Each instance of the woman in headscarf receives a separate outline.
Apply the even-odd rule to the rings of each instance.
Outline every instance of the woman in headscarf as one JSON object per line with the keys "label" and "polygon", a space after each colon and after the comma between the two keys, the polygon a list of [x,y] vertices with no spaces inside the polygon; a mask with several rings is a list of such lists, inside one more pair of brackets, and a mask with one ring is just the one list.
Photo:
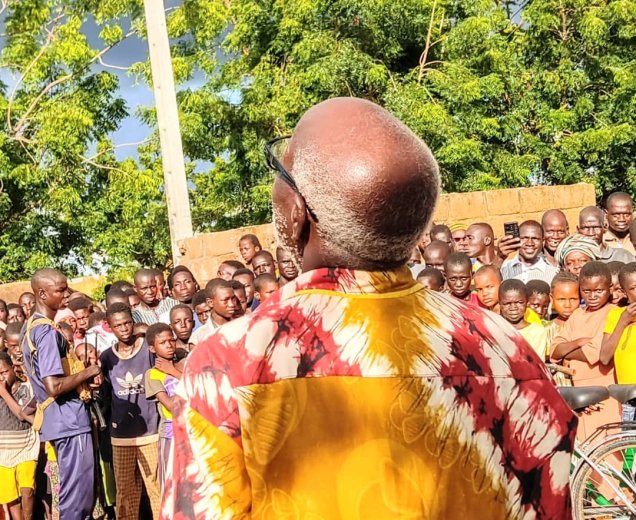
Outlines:
{"label": "woman in headscarf", "polygon": [[601,249],[592,238],[579,234],[575,234],[569,236],[562,241],[557,248],[554,257],[561,269],[568,271],[578,277],[583,266],[588,263],[599,259],[601,255]]}

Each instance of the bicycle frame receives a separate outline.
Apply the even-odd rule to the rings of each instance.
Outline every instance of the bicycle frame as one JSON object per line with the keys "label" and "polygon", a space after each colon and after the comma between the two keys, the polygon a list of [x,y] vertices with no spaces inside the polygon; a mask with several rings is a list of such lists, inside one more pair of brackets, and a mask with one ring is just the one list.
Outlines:
{"label": "bicycle frame", "polygon": [[[601,441],[595,444],[589,451],[587,441],[581,445],[578,441],[575,441],[574,451],[573,455],[579,458],[570,476],[574,477],[577,475],[583,463],[587,463],[603,480],[630,511],[632,514],[636,515],[636,505],[629,500],[621,489],[606,477],[605,471],[608,471],[616,477],[620,482],[628,487],[636,496],[636,487],[624,478],[621,472],[610,466],[601,466],[595,463],[588,454],[593,454],[594,450],[600,446],[608,443],[620,438],[628,437],[632,437],[636,438],[636,432],[633,430],[620,433],[606,437]],[[592,439],[597,434],[593,434]]]}

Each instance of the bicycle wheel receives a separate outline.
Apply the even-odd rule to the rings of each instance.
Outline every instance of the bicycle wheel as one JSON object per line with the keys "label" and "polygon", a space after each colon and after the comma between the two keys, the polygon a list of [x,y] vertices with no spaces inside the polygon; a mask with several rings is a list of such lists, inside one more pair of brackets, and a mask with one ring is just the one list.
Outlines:
{"label": "bicycle wheel", "polygon": [[574,520],[595,519],[636,519],[636,516],[620,495],[612,489],[611,483],[623,493],[629,505],[635,503],[636,495],[633,490],[636,489],[636,479],[634,461],[636,450],[636,436],[629,436],[612,440],[606,444],[600,445],[587,456],[597,466],[600,473],[585,460],[572,478],[572,498]]}

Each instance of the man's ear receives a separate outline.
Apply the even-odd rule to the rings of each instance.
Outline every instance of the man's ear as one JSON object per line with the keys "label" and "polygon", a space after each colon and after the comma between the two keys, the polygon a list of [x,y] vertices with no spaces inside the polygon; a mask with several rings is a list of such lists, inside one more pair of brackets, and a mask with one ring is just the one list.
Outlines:
{"label": "man's ear", "polygon": [[488,236],[485,236],[483,240],[484,245],[487,246],[491,245],[492,241],[492,237]]}
{"label": "man's ear", "polygon": [[293,241],[297,244],[301,254],[308,240],[310,220],[314,220],[312,217],[304,199],[300,194],[294,192],[293,197],[291,212],[290,216],[291,220],[291,232]]}

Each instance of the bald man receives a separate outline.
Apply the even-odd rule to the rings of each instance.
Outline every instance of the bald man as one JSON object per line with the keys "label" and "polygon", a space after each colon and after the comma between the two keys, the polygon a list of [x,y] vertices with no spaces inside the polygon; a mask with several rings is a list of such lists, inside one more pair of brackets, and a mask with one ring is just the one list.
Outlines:
{"label": "bald man", "polygon": [[92,382],[93,386],[98,387],[101,371],[97,364],[72,375],[64,368],[69,347],[64,337],[52,320],[58,310],[65,307],[68,301],[69,293],[66,277],[59,271],[52,269],[43,269],[36,272],[31,281],[32,288],[35,298],[35,310],[22,332],[21,344],[26,373],[33,388],[39,408],[43,409],[43,420],[39,433],[41,441],[49,441],[55,449],[59,471],[60,484],[59,503],[60,518],[67,520],[85,520],[91,518],[93,503],[93,492],[94,458],[88,407],[79,397],[76,390],[81,383]]}
{"label": "bald man", "polygon": [[629,263],[635,261],[634,255],[630,254],[625,248],[613,247],[609,247],[604,240],[604,235],[607,230],[607,224],[603,210],[595,206],[589,206],[580,211],[579,218],[579,223],[577,227],[578,232],[591,238],[599,245],[601,252],[600,261],[606,263],[617,261],[624,263]]}
{"label": "bald man", "polygon": [[606,201],[606,217],[608,228],[604,235],[604,241],[609,247],[616,248],[624,248],[633,255],[636,255],[636,251],[630,239],[629,232],[630,226],[633,221],[633,201],[629,194],[622,192],[616,192],[609,195]]}
{"label": "bald man", "polygon": [[335,98],[315,106],[302,117],[291,138],[272,142],[266,147],[268,162],[277,175],[272,192],[274,221],[279,243],[293,253],[303,273],[274,294],[254,313],[225,324],[191,353],[174,402],[174,462],[164,498],[163,519],[274,517],[287,510],[312,518],[460,518],[477,510],[483,518],[570,517],[568,482],[569,460],[576,420],[546,375],[541,362],[513,328],[499,317],[419,285],[405,265],[428,223],[439,192],[438,168],[430,150],[403,124],[374,103],[352,98]]}
{"label": "bald man", "polygon": [[503,259],[497,253],[495,246],[495,241],[494,232],[491,226],[486,223],[475,223],[468,227],[466,234],[466,253],[473,261],[474,272],[484,265],[493,265],[498,268],[502,265]]}
{"label": "bald man", "polygon": [[434,268],[440,271],[444,274],[445,270],[445,263],[452,251],[447,243],[438,240],[434,240],[425,248],[422,256],[426,267]]}
{"label": "bald man", "polygon": [[541,225],[544,233],[543,256],[548,263],[553,266],[558,267],[558,263],[555,261],[554,255],[558,246],[569,234],[569,225],[565,215],[561,210],[553,209],[545,212],[542,217]]}

